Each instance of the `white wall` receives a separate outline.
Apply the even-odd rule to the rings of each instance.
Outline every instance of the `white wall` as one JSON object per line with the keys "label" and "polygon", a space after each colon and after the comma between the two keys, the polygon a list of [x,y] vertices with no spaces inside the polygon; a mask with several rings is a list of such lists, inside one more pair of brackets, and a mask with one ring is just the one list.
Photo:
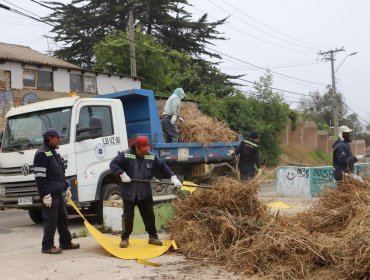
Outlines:
{"label": "white wall", "polygon": [[70,80],[69,75],[70,73],[65,69],[58,68],[53,74],[54,80],[54,91],[56,92],[69,93],[70,91]]}
{"label": "white wall", "polygon": [[[141,86],[141,82],[139,80],[135,80],[129,77],[124,77],[120,78],[119,76],[111,75],[110,77],[106,74],[98,74],[98,76],[92,72],[86,72],[82,75],[96,76],[97,82],[97,90],[99,95],[105,94],[112,93],[135,88],[140,90]],[[70,73],[82,74],[80,70],[73,70],[69,72],[65,69],[59,68],[55,71],[53,71],[54,87],[54,92],[69,93],[70,91]],[[7,62],[3,64],[0,64],[0,70],[5,70],[11,72],[11,89],[23,89],[23,72],[22,63],[14,62]],[[24,68],[45,71],[52,71],[52,67],[45,67],[39,68],[35,66],[29,65],[25,65]]]}
{"label": "white wall", "polygon": [[119,76],[114,76],[113,74],[110,78],[108,75],[104,74],[99,74],[97,77],[97,82],[98,94],[100,95],[117,92],[130,89],[141,89],[141,83],[139,80],[135,80],[129,77],[124,77],[120,78]]}
{"label": "white wall", "polygon": [[13,62],[7,62],[3,64],[0,64],[0,68],[1,70],[10,71],[11,73],[11,88],[14,89],[22,89],[23,87],[23,74],[22,65],[21,63]]}

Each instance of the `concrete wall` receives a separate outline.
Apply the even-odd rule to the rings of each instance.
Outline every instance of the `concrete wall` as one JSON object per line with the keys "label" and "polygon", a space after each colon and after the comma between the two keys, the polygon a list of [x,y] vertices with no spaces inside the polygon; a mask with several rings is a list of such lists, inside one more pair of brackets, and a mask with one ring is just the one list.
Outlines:
{"label": "concrete wall", "polygon": [[10,87],[12,89],[23,89],[23,69],[30,69],[44,71],[53,72],[53,91],[57,92],[66,93],[70,93],[70,73],[79,74],[96,77],[97,85],[97,94],[104,94],[113,93],[116,91],[121,91],[134,88],[141,89],[141,83],[139,79],[117,75],[111,75],[99,73],[84,71],[77,70],[73,70],[69,72],[65,69],[61,68],[54,69],[51,67],[38,67],[34,65],[23,65],[22,63],[12,62],[7,62],[0,65],[0,70],[10,71],[10,80],[11,78]]}
{"label": "concrete wall", "polygon": [[[332,147],[337,138],[329,135],[328,131],[322,130],[317,130],[316,124],[312,122],[308,122],[298,121],[296,128],[293,132],[291,122],[289,121],[286,129],[282,132],[281,137],[282,144],[294,147],[301,147],[307,150],[313,150],[320,149],[328,153],[332,153]],[[353,140],[350,145],[354,155],[359,154],[367,154],[365,151],[365,140]]]}
{"label": "concrete wall", "polygon": [[[316,197],[323,191],[329,188],[333,188],[337,186],[333,175],[333,166],[315,167],[308,167],[286,166],[281,166],[277,168],[277,184],[276,186],[278,195],[289,197]],[[355,164],[354,174],[361,176],[369,176],[369,163],[363,163],[359,164]]]}
{"label": "concrete wall", "polygon": [[99,74],[97,77],[97,87],[98,93],[99,95],[118,92],[121,91],[131,89],[141,89],[141,84],[140,80],[129,77],[110,76],[106,74]]}
{"label": "concrete wall", "polygon": [[328,131],[324,130],[318,130],[317,133],[317,149],[320,149],[326,152],[327,153],[329,153],[331,146],[329,146],[329,135]]}
{"label": "concrete wall", "polygon": [[[4,120],[6,112],[13,106],[17,107],[23,105],[24,96],[31,93],[37,96],[38,101],[42,101],[52,99],[69,96],[70,90],[70,73],[96,77],[97,89],[97,93],[77,93],[82,97],[89,97],[94,96],[97,94],[105,94],[136,88],[141,88],[141,82],[137,79],[116,75],[111,75],[92,72],[83,72],[80,70],[74,70],[70,71],[62,68],[42,67],[14,62],[6,62],[0,64],[0,131],[4,131]],[[30,69],[42,71],[53,72],[53,90],[42,90],[27,88],[23,88],[23,69]]]}

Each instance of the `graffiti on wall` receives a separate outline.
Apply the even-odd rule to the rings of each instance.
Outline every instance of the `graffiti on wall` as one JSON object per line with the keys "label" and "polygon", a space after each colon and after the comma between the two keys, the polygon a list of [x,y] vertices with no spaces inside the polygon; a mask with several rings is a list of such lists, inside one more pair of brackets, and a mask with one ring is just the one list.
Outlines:
{"label": "graffiti on wall", "polygon": [[13,93],[10,91],[0,91],[0,114],[4,114],[12,107],[14,103],[13,98]]}
{"label": "graffiti on wall", "polygon": [[310,179],[309,177],[310,173],[308,168],[294,167],[283,167],[278,170],[277,177],[277,191],[278,195],[294,197],[311,197],[310,190]]}

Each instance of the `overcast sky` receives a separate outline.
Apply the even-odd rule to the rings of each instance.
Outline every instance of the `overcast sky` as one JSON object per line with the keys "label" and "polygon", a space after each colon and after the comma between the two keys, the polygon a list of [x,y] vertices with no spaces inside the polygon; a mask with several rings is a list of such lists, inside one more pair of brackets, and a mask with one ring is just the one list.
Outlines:
{"label": "overcast sky", "polygon": [[[246,74],[245,79],[255,81],[263,74],[264,70],[256,69],[245,63],[246,62],[263,67],[267,67],[280,74],[291,76],[300,80],[274,74],[274,87],[303,94],[316,90],[323,92],[326,85],[331,84],[330,62],[322,62],[317,52],[344,47],[346,51],[337,53],[335,62],[337,68],[347,55],[357,51],[356,55],[348,56],[336,74],[337,82],[337,90],[344,94],[347,104],[361,117],[370,122],[369,98],[370,51],[369,23],[370,1],[362,0],[353,1],[337,0],[327,0],[323,1],[315,0],[306,1],[292,0],[258,0],[253,1],[243,0],[189,0],[194,6],[187,9],[196,16],[207,12],[211,20],[220,19],[230,15],[227,23],[219,29],[228,40],[214,42],[215,46],[209,47],[241,60],[237,61],[229,57],[224,57],[221,67],[222,71],[231,74]],[[49,40],[43,36],[50,35],[49,26],[0,9],[1,42],[25,45],[42,52],[59,47]],[[47,15],[50,11],[37,5],[29,0],[0,0],[2,4],[16,8],[8,3],[12,3],[22,8],[41,16]],[[301,96],[290,93],[285,93],[286,99],[289,103],[297,101]],[[296,107],[298,103],[292,103],[292,107]],[[69,3],[69,0],[65,0],[61,2]]]}

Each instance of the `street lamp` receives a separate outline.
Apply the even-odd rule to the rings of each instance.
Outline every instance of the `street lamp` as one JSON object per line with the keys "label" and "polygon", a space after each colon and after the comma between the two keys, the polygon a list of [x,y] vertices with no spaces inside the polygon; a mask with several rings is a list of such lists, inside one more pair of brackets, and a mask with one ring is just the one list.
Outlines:
{"label": "street lamp", "polygon": [[342,61],[335,71],[334,73],[336,73],[348,57],[351,56],[355,55],[359,52],[353,52],[349,54],[342,60]]}

